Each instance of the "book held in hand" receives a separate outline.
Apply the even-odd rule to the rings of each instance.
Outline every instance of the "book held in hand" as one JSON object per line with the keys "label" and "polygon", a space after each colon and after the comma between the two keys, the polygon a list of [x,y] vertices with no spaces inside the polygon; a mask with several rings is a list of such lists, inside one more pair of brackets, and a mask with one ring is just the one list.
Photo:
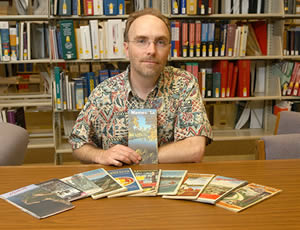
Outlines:
{"label": "book held in hand", "polygon": [[102,191],[95,193],[91,195],[93,199],[97,199],[101,198],[117,193],[122,192],[127,190],[125,186],[124,186],[111,176],[105,169],[101,168],[97,169],[81,173],[93,182],[102,189]]}
{"label": "book held in hand", "polygon": [[75,207],[68,201],[58,196],[55,191],[48,191],[35,184],[32,184],[7,193],[1,195],[0,197],[25,212],[39,219],[48,217],[70,209]]}
{"label": "book held in hand", "polygon": [[176,195],[181,184],[187,172],[187,170],[162,170],[158,192],[158,195]]}
{"label": "book held in hand", "polygon": [[155,109],[136,109],[128,111],[128,124],[129,128],[128,133],[128,146],[133,149],[139,154],[141,155],[142,159],[139,164],[158,164],[158,155],[157,132],[157,113]]}
{"label": "book held in hand", "polygon": [[221,207],[235,212],[239,212],[266,199],[282,191],[279,189],[253,183],[250,183],[231,192],[226,196],[218,202],[215,204],[219,207]]}
{"label": "book held in hand", "polygon": [[212,204],[214,204],[220,199],[225,196],[230,192],[235,189],[248,183],[247,182],[247,181],[234,178],[227,177],[221,176],[216,176],[211,181],[197,199],[195,200],[194,201]]}
{"label": "book held in hand", "polygon": [[182,184],[179,189],[177,194],[172,196],[166,195],[161,198],[176,199],[182,199],[193,200],[198,198],[198,197],[204,189],[213,178],[215,174],[209,174],[191,173],[187,173],[184,179]]}

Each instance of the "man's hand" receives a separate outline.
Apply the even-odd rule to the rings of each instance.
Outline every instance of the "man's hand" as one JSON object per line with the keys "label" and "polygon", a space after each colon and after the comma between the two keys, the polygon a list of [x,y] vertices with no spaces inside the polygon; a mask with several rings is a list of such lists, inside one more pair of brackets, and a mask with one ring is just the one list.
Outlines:
{"label": "man's hand", "polygon": [[106,150],[100,150],[102,151],[98,153],[100,154],[95,155],[94,162],[106,165],[122,166],[124,163],[129,165],[132,164],[138,164],[142,158],[141,157],[141,156],[132,149],[126,146],[122,145],[116,145]]}

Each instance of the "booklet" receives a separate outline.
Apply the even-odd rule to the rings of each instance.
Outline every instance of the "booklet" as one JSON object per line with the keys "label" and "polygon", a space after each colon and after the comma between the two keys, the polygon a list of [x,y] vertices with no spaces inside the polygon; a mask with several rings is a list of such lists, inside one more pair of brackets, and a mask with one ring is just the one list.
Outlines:
{"label": "booklet", "polygon": [[109,174],[105,169],[101,168],[97,169],[81,173],[93,182],[102,189],[102,191],[95,193],[91,195],[93,199],[97,199],[105,197],[109,195],[121,192],[127,190],[127,188],[120,183]]}
{"label": "booklet", "polygon": [[137,193],[130,196],[156,196],[157,194],[160,178],[161,174],[161,170],[159,168],[158,170],[154,169],[152,170],[133,170],[137,180],[141,186],[143,191],[141,193]]}
{"label": "booklet", "polygon": [[282,191],[282,190],[266,186],[253,183],[250,183],[231,192],[215,204],[219,207],[221,207],[235,212],[239,212],[266,199]]}
{"label": "booklet", "polygon": [[135,109],[128,111],[128,146],[136,151],[142,158],[139,164],[158,164],[158,155],[157,132],[157,113],[155,109]]}
{"label": "booklet", "polygon": [[72,201],[86,197],[87,197],[87,194],[84,192],[62,181],[58,179],[54,178],[44,182],[42,182],[38,184],[37,185],[43,188],[49,192],[54,192],[60,197],[66,200],[71,201]]}
{"label": "booklet", "polygon": [[103,189],[98,186],[92,181],[82,174],[76,174],[71,176],[63,178],[61,180],[66,183],[84,192],[89,196],[95,193],[103,191]]}
{"label": "booklet", "polygon": [[107,172],[111,174],[112,178],[113,177],[120,183],[127,188],[127,191],[123,192],[122,192],[108,196],[108,198],[118,197],[142,192],[142,189],[131,169],[132,168],[119,168],[121,169],[110,170]]}
{"label": "booklet", "polygon": [[158,195],[176,195],[181,184],[187,172],[187,170],[162,170],[159,187],[158,191]]}
{"label": "booklet", "polygon": [[35,184],[32,184],[7,193],[1,195],[0,197],[25,212],[39,219],[48,217],[67,210],[74,208],[75,206],[68,201],[58,196],[55,191],[48,191]]}
{"label": "booklet", "polygon": [[211,181],[197,199],[195,200],[194,201],[212,204],[214,204],[220,199],[236,188],[237,188],[246,184],[247,184],[247,181],[234,178],[227,177],[221,176],[215,176]]}
{"label": "booklet", "polygon": [[187,174],[184,179],[182,184],[179,189],[177,194],[173,196],[165,195],[161,198],[176,199],[182,199],[193,200],[198,198],[198,197],[204,189],[213,178],[216,175],[212,174],[207,174],[191,173],[187,173]]}

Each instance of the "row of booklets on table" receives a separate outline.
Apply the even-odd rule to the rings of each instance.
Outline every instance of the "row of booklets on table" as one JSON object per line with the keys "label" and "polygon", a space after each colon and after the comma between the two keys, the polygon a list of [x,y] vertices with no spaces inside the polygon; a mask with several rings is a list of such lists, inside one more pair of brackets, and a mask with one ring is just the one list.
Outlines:
{"label": "row of booklets on table", "polygon": [[48,217],[76,207],[70,202],[91,196],[93,199],[97,199],[106,197],[111,198],[125,196],[160,196],[167,199],[180,199],[211,204],[228,209],[235,212],[241,211],[280,192],[282,190],[266,186],[248,182],[244,180],[212,174],[191,173],[186,170],[163,170],[159,169],[139,170],[133,170],[130,168],[123,168],[105,171],[102,167],[94,170],[84,172],[60,179],[52,179],[36,184],[32,184],[4,194],[0,195],[1,198],[39,219]]}

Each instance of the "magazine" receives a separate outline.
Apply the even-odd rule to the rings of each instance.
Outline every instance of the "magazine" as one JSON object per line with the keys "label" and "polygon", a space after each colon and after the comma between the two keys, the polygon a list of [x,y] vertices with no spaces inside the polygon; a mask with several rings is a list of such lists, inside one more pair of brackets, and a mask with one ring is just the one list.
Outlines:
{"label": "magazine", "polygon": [[102,191],[95,193],[91,195],[93,199],[97,199],[105,197],[112,194],[121,192],[127,190],[127,188],[121,184],[110,175],[105,169],[101,168],[97,169],[81,173],[93,182],[102,189]]}
{"label": "magazine", "polygon": [[239,212],[266,199],[282,191],[279,189],[253,183],[250,183],[231,192],[226,196],[218,202],[215,204],[219,207],[221,207],[235,212]]}
{"label": "magazine", "polygon": [[10,203],[17,207],[23,211],[39,219],[48,217],[67,210],[74,208],[75,206],[68,201],[58,196],[55,191],[48,191],[35,184],[32,184],[7,193],[1,195],[0,197]]}
{"label": "magazine", "polygon": [[187,172],[187,170],[162,170],[159,187],[158,191],[158,195],[176,195],[179,188]]}
{"label": "magazine", "polygon": [[109,170],[108,173],[110,173],[112,177],[113,177],[120,183],[127,188],[127,191],[123,192],[122,192],[108,196],[108,198],[118,197],[136,193],[138,193],[142,192],[142,189],[140,185],[136,179],[135,176],[132,171],[131,168],[120,168],[122,169]]}
{"label": "magazine", "polygon": [[158,170],[154,169],[152,170],[133,170],[137,180],[141,186],[143,190],[143,192],[131,195],[132,196],[155,196],[157,195],[160,178],[161,174],[161,170],[159,168]]}
{"label": "magazine", "polygon": [[207,174],[191,173],[187,173],[187,174],[184,179],[182,184],[179,189],[177,194],[173,196],[164,195],[162,198],[175,199],[182,199],[193,200],[198,198],[198,197],[204,189],[213,178],[215,174]]}

